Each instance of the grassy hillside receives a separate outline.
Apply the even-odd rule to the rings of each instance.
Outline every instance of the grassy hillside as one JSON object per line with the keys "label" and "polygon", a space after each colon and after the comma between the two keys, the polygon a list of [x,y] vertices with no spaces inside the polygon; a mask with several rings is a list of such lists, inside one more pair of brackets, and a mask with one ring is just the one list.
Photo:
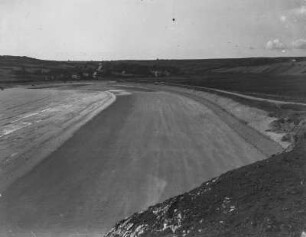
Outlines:
{"label": "grassy hillside", "polygon": [[306,58],[288,58],[282,57],[284,58],[255,58],[221,59],[188,60],[158,60],[136,61],[119,61],[119,63],[133,64],[135,63],[143,65],[157,65],[165,67],[176,67],[180,70],[180,74],[202,76],[211,73],[254,73],[277,74],[300,75],[305,74],[306,70]]}
{"label": "grassy hillside", "polygon": [[113,64],[123,63],[128,65],[137,63],[137,64],[160,68],[176,68],[175,72],[166,77],[133,78],[134,81],[151,82],[166,82],[190,85],[210,87],[240,92],[250,94],[271,95],[287,97],[293,97],[300,100],[305,100],[306,94],[306,58],[247,58],[245,59],[219,59],[197,60],[166,60],[144,61],[123,61],[113,62]]}
{"label": "grassy hillside", "polygon": [[201,77],[193,77],[177,79],[167,80],[165,81],[188,85],[201,86],[234,91],[242,93],[247,94],[262,96],[269,95],[279,97],[283,97],[286,99],[295,98],[299,100],[305,100],[306,94],[306,75],[285,75],[255,74],[243,74],[239,73],[233,74],[219,73],[221,74],[214,74],[208,75]]}
{"label": "grassy hillside", "polygon": [[[139,60],[106,61],[102,63],[109,69],[120,72],[125,71],[128,73],[133,72],[135,76],[147,73],[151,70],[169,71],[169,75],[193,77],[204,77],[211,75],[214,79],[216,74],[232,75],[239,74],[248,74],[279,75],[303,76],[306,72],[306,58],[243,58],[241,59],[215,59],[193,60]],[[57,70],[64,69],[68,70],[86,65],[90,67],[93,66],[97,66],[98,62],[64,61],[48,61],[35,59],[26,57],[6,56],[0,56],[0,69],[4,71],[8,74],[12,74],[22,68],[29,71],[45,69],[59,69]],[[154,76],[150,73],[146,75]]]}
{"label": "grassy hillside", "polygon": [[[141,82],[168,82],[199,86],[203,86],[242,92],[250,94],[264,94],[295,98],[304,100],[306,96],[306,58],[246,58],[244,59],[218,59],[196,60],[158,60],[136,61],[111,61],[103,62],[104,75],[98,79],[102,80],[113,79],[136,81]],[[49,81],[59,80],[57,81],[73,80],[72,75],[87,72],[91,75],[98,67],[99,62],[48,61],[40,60],[26,57],[0,56],[0,82]],[[79,77],[82,79],[92,79],[91,77],[85,78]]]}
{"label": "grassy hillside", "polygon": [[26,57],[4,56],[0,56],[0,82],[7,82],[5,83],[13,82],[40,81],[61,80],[65,81],[71,79],[71,75],[77,73],[88,71],[93,71],[97,68],[98,64],[97,62],[72,62],[50,61],[40,60],[32,58]]}

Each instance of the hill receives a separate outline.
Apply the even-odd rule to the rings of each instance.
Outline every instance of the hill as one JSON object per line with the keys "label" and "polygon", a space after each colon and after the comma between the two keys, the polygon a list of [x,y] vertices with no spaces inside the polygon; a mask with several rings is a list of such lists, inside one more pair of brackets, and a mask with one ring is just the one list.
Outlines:
{"label": "hill", "polygon": [[261,96],[267,95],[280,96],[287,98],[293,98],[305,101],[306,89],[306,58],[245,58],[243,59],[218,59],[196,60],[167,60],[147,61],[137,62],[146,65],[154,65],[154,63],[162,67],[176,67],[178,72],[176,75],[170,75],[169,77],[149,78],[142,78],[137,80],[145,82],[151,81],[176,83],[188,85],[201,86],[209,87],[240,92],[246,94],[257,94]]}
{"label": "hill", "polygon": [[[208,76],[215,78],[218,75],[230,75],[241,74],[256,75],[260,74],[265,75],[279,75],[302,76],[306,74],[306,58],[302,57],[294,58],[254,58],[220,59],[186,60],[132,60],[104,61],[103,63],[109,70],[113,70],[121,73],[122,71],[133,72],[134,76],[140,75],[155,76],[150,71],[154,70],[167,71],[167,73],[162,76],[179,76],[195,78],[200,77],[202,78]],[[67,70],[86,65],[89,66],[97,66],[99,62],[89,61],[91,62],[81,61],[59,61],[41,60],[27,57],[11,56],[0,56],[0,67],[1,71],[0,76],[0,81],[3,81],[3,77],[5,73],[12,76],[22,69],[30,73],[36,70],[46,70],[65,69]]]}
{"label": "hill", "polygon": [[302,57],[293,58],[291,57],[282,57],[280,58],[240,58],[218,59],[189,60],[168,60],[126,61],[118,61],[115,63],[137,64],[150,66],[155,65],[165,67],[177,67],[180,71],[181,74],[198,76],[202,76],[207,74],[218,73],[252,73],[256,74],[260,73],[271,74],[279,74],[298,75],[302,75],[306,73],[306,58]]}
{"label": "hill", "polygon": [[[241,92],[247,94],[254,94],[274,96],[305,101],[306,89],[306,58],[282,58],[258,58],[224,59],[186,60],[138,60],[106,61],[102,62],[103,66],[103,76],[95,79],[102,80],[118,80],[142,82],[160,82],[177,83],[187,85],[202,86]],[[35,59],[26,57],[6,56],[0,56],[0,82],[30,82],[53,81],[61,81],[85,79],[93,79],[92,74],[96,71],[99,66],[99,62],[63,61],[48,61]]]}
{"label": "hill", "polygon": [[71,79],[71,75],[77,73],[88,71],[93,71],[97,68],[98,64],[97,62],[81,62],[59,61],[49,61],[36,59],[27,57],[11,56],[0,56],[0,82],[10,83],[19,82],[35,82],[40,81],[61,80],[63,81]]}

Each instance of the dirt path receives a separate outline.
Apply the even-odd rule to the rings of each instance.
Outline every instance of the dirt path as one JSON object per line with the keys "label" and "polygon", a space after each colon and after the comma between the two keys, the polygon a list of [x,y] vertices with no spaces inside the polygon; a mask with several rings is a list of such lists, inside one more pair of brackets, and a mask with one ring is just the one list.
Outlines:
{"label": "dirt path", "polygon": [[[306,106],[306,103],[298,102],[294,102],[278,100],[272,99],[262,98],[254,96],[242,94],[240,93],[223,90],[213,88],[205,87],[197,87],[200,89],[202,88],[206,90],[211,91],[219,92],[223,94],[233,95],[239,97],[248,99],[258,101],[268,102],[281,105],[297,105]],[[180,84],[175,84],[169,83],[169,85],[177,86],[180,87],[184,87]],[[186,87],[191,88],[193,87],[191,86],[186,86]]]}
{"label": "dirt path", "polygon": [[33,236],[95,236],[107,231],[115,222],[135,212],[175,195],[189,190],[197,186],[206,180],[227,171],[266,158],[264,154],[248,143],[222,120],[218,113],[212,111],[212,105],[203,104],[181,95],[165,92],[154,91],[148,92],[134,90],[131,95],[119,96],[115,103],[86,124],[58,149],[27,175],[10,186],[2,195],[0,199],[0,236],[20,236],[24,237]]}

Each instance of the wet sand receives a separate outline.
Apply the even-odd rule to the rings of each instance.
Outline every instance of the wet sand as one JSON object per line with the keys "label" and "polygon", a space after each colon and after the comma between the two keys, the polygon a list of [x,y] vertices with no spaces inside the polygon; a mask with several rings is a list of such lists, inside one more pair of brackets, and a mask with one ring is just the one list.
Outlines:
{"label": "wet sand", "polygon": [[112,93],[101,91],[84,91],[67,89],[63,90],[45,89],[35,90],[23,88],[12,88],[0,92],[0,193],[11,183],[17,178],[22,176],[53,151],[60,147],[64,141],[71,137],[78,128],[87,122],[106,107],[115,101],[115,97]]}

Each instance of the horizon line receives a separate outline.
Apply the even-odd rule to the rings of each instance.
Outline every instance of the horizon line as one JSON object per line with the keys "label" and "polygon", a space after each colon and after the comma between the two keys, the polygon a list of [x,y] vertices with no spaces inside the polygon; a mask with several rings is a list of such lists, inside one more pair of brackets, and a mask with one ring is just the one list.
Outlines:
{"label": "horizon line", "polygon": [[82,62],[86,61],[87,62],[91,62],[89,61],[95,62],[100,61],[98,62],[105,61],[187,61],[208,60],[226,60],[253,59],[267,59],[288,58],[306,58],[306,54],[305,56],[264,56],[244,57],[223,57],[217,58],[219,57],[205,58],[153,58],[155,59],[151,58],[142,59],[144,58],[135,59],[131,59],[127,58],[123,59],[104,59],[100,60],[96,59],[76,59],[78,60],[70,59],[57,59],[37,58],[32,56],[20,55],[0,55],[0,57],[11,57],[22,58],[26,58],[44,61],[50,61],[67,62],[71,61],[76,62]]}

